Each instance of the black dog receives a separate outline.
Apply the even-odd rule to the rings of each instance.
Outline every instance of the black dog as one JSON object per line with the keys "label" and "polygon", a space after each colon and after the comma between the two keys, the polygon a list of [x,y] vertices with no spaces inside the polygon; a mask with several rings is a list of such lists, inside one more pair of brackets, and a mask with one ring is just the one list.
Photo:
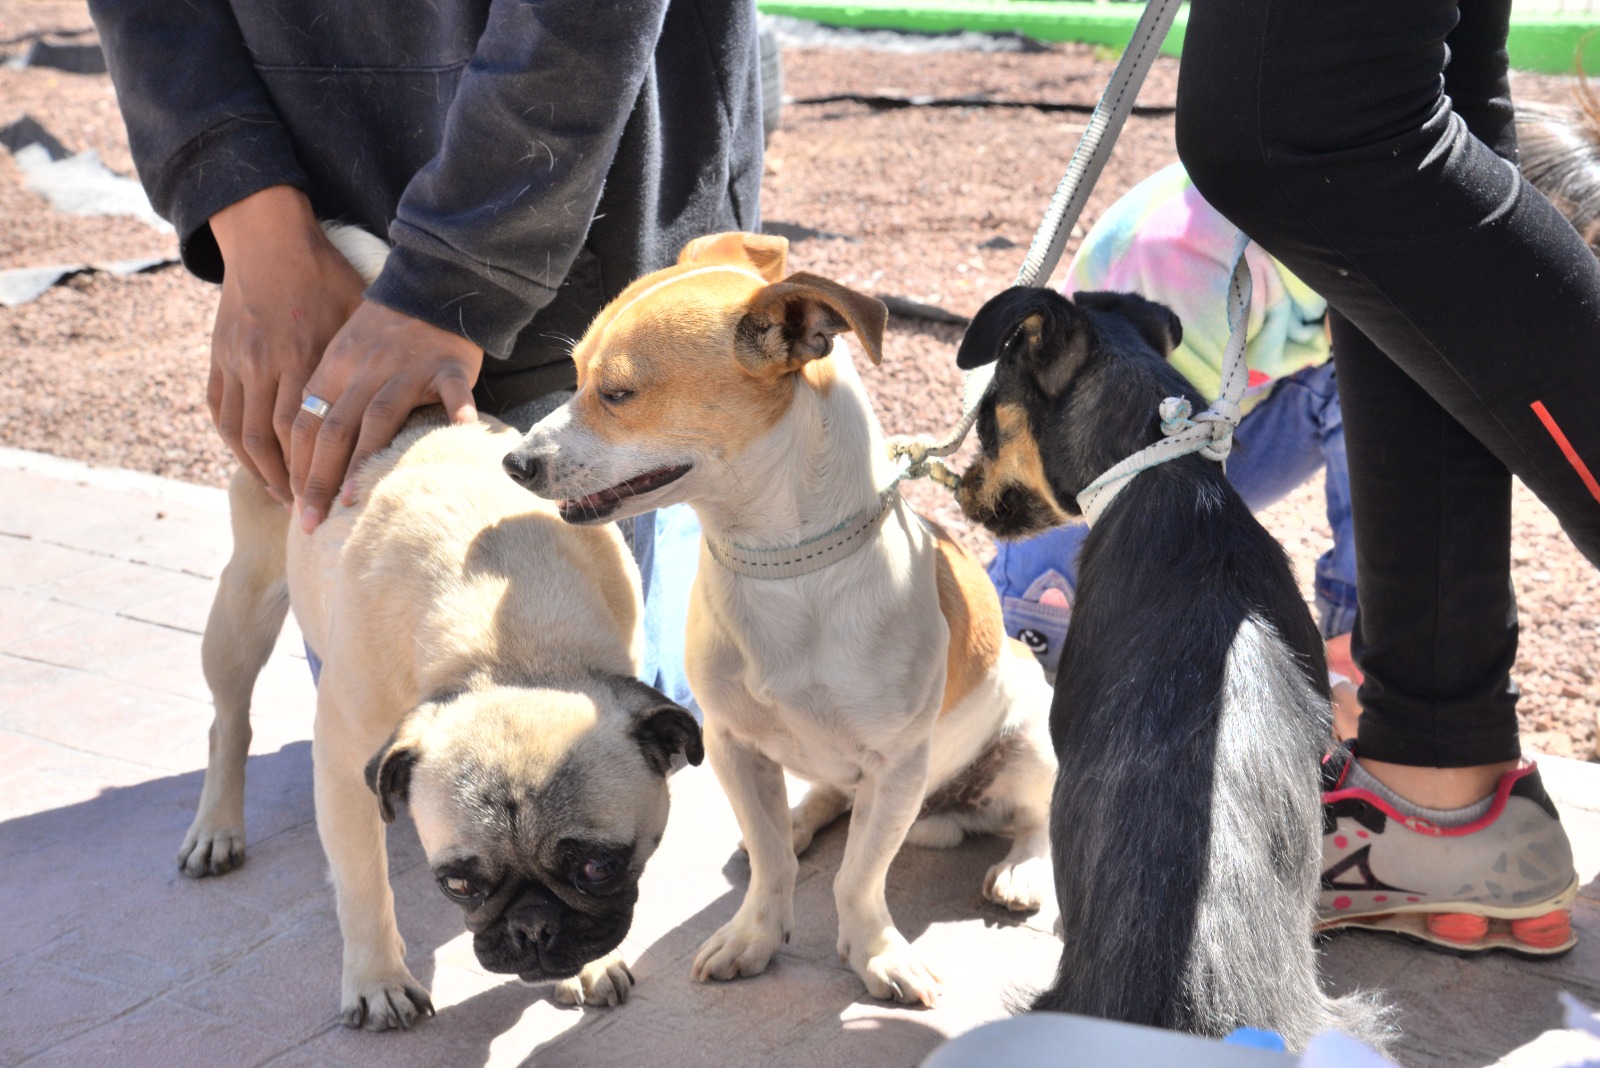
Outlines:
{"label": "black dog", "polygon": [[[1052,804],[1050,842],[1065,945],[1055,984],[1031,1006],[1213,1035],[1248,1026],[1273,1028],[1296,1050],[1319,1031],[1337,1027],[1373,1043],[1387,1041],[1385,1014],[1365,995],[1333,1001],[1320,988],[1312,931],[1321,855],[1319,760],[1331,736],[1329,691],[1322,643],[1280,545],[1261,527],[1216,463],[1192,453],[1137,474],[1108,505],[1083,545],[1072,625],[1063,650],[1051,715],[1052,738],[1060,764]],[[977,418],[982,454],[962,477],[959,501],[965,513],[1004,538],[1024,537],[1081,515],[1076,496],[1107,468],[1161,437],[1157,406],[1166,396],[1187,397],[1197,412],[1206,404],[1165,358],[1182,335],[1176,317],[1165,307],[1129,294],[1079,293],[1075,304],[1051,290],[1013,287],[981,308],[959,349],[963,369],[1000,361]]]}

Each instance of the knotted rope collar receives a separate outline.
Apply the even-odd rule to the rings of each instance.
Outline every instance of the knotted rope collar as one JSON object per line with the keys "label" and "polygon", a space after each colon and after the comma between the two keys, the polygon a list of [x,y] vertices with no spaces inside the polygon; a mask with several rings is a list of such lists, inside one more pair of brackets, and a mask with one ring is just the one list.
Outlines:
{"label": "knotted rope collar", "polygon": [[1229,286],[1229,313],[1230,331],[1223,359],[1221,394],[1205,411],[1191,418],[1189,400],[1175,397],[1166,398],[1159,406],[1163,438],[1111,467],[1076,496],[1085,521],[1092,526],[1116,496],[1140,472],[1161,463],[1196,452],[1213,461],[1223,463],[1231,451],[1233,432],[1241,418],[1240,404],[1248,379],[1245,351],[1253,284],[1244,252],[1250,241],[1241,231],[1236,238],[1234,266]]}

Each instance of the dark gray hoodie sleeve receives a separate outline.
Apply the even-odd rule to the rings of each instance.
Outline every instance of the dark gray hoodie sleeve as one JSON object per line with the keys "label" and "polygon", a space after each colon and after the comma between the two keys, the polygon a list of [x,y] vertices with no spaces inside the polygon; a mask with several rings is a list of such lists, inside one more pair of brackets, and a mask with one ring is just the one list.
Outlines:
{"label": "dark gray hoodie sleeve", "polygon": [[543,3],[497,0],[449,111],[439,153],[413,178],[401,200],[390,235],[396,249],[368,297],[466,338],[494,356],[507,356],[518,333],[553,296],[581,249],[626,122],[645,82],[666,10],[666,0],[563,0]]}
{"label": "dark gray hoodie sleeve", "polygon": [[[387,222],[396,251],[368,297],[474,341],[494,356],[508,356],[518,333],[551,299],[581,250],[625,126],[649,78],[668,0],[451,0],[379,10],[323,7],[310,0],[180,0],[91,0],[142,179],[155,207],[178,228],[186,264],[200,277],[219,282],[223,265],[206,221],[218,210],[272,184],[304,188],[321,214],[380,228]],[[652,219],[656,189],[639,189],[641,216]],[[417,158],[412,147],[425,141],[435,146]]]}
{"label": "dark gray hoodie sleeve", "polygon": [[102,39],[139,175],[157,213],[173,223],[181,239],[186,265],[203,279],[220,282],[223,264],[206,222],[213,213],[270,185],[287,184],[305,188],[308,180],[298,163],[290,139],[253,64],[227,0],[89,0],[90,10]]}

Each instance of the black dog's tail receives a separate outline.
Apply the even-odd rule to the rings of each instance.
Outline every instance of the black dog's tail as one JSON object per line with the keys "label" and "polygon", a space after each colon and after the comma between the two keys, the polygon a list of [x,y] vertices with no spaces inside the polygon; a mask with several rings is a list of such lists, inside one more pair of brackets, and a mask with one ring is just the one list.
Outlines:
{"label": "black dog's tail", "polygon": [[[1238,603],[1227,613],[1211,606],[1150,613],[1145,629],[1115,635],[1121,649],[1160,645],[1163,636],[1148,629],[1152,614],[1189,636],[1187,652],[1215,650],[1210,671],[1199,660],[1155,670],[1144,685],[1128,686],[1128,661],[1108,665],[1092,654],[1076,657],[1070,631],[1057,687],[1082,688],[1067,701],[1082,709],[1056,738],[1061,761],[1052,808],[1054,863],[1065,945],[1056,982],[1031,1006],[1222,1037],[1240,1026],[1271,1028],[1296,1050],[1317,1033],[1337,1029],[1381,1048],[1393,1037],[1388,1012],[1370,995],[1330,999],[1321,989],[1312,934],[1321,867],[1321,802],[1317,768],[1328,730],[1328,698],[1311,684],[1312,668],[1298,662],[1289,645],[1303,646],[1308,635],[1296,634],[1290,644],[1252,607]],[[1074,630],[1117,625],[1090,603],[1075,608]],[[1122,587],[1117,595],[1146,605],[1161,593]]]}

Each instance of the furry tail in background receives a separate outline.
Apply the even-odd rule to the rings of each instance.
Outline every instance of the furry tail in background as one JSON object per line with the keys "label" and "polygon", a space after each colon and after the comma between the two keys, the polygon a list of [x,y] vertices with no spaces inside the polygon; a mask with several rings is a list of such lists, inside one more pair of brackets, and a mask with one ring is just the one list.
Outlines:
{"label": "furry tail in background", "polygon": [[1580,74],[1574,84],[1575,102],[1566,106],[1518,105],[1516,119],[1521,171],[1526,179],[1539,190],[1565,215],[1596,254],[1600,256],[1600,102],[1585,76]]}

